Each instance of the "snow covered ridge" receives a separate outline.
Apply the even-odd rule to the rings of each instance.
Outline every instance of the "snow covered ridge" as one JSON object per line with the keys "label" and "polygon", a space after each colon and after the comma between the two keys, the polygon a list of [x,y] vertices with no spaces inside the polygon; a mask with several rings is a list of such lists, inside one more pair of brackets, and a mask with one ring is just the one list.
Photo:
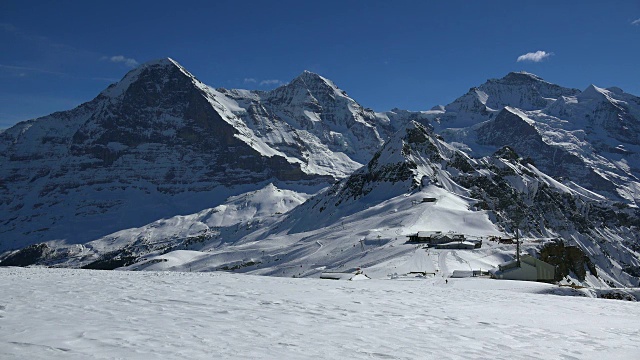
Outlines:
{"label": "snow covered ridge", "polygon": [[[409,234],[424,230],[453,231],[464,234],[483,237],[493,234],[513,234],[518,231],[533,239],[564,239],[566,244],[581,250],[585,260],[577,260],[578,264],[556,263],[559,268],[557,279],[569,275],[584,284],[595,286],[606,284],[617,286],[638,286],[640,258],[636,229],[640,226],[640,211],[622,204],[608,203],[605,198],[577,186],[569,187],[543,173],[528,159],[523,159],[509,147],[502,148],[494,154],[475,160],[445,142],[430,129],[417,123],[413,123],[390,139],[368,164],[344,180],[290,212],[282,225],[291,228],[290,232],[308,234],[349,222],[364,222],[367,217],[376,217],[375,226],[362,226],[356,234],[367,238],[375,234],[385,241],[398,245],[396,234]],[[540,258],[567,258],[564,254],[547,255],[557,251],[555,243],[531,241],[526,250]],[[438,202],[433,205],[416,205],[416,199],[432,198]],[[487,249],[476,256],[483,257],[497,252]],[[501,261],[497,260],[484,266],[496,266]],[[364,230],[368,228],[379,229],[374,232]],[[343,234],[345,239],[355,236]]]}
{"label": "snow covered ridge", "polygon": [[[327,78],[307,72],[273,91],[226,90],[207,86],[172,59],[164,59],[144,64],[79,108],[18,124],[0,134],[0,187],[7,190],[0,193],[0,265],[37,263],[55,266],[149,270],[221,270],[283,276],[319,276],[325,270],[349,270],[361,267],[385,277],[397,261],[415,253],[404,237],[419,231],[461,232],[479,238],[512,236],[518,226],[522,235],[531,239],[524,248],[533,255],[556,254],[540,240],[562,238],[567,246],[577,247],[589,260],[565,266],[566,279],[590,286],[638,286],[640,271],[638,238],[640,186],[640,99],[617,88],[588,87],[585,91],[564,88],[527,73],[512,73],[474,88],[451,104],[416,113],[397,109],[378,114],[361,106]],[[470,252],[468,262],[488,268],[507,260],[512,251],[491,245],[484,250]],[[435,203],[416,205],[423,198],[436,199]]]}
{"label": "snow covered ridge", "polygon": [[[109,269],[203,271],[221,270],[269,275],[320,277],[325,270],[346,271],[360,267],[373,278],[384,278],[405,268],[403,260],[424,252],[407,243],[405,235],[424,230],[453,231],[484,240],[483,248],[471,251],[434,251],[425,260],[439,265],[439,275],[447,276],[456,270],[489,269],[507,261],[514,252],[513,246],[492,244],[488,236],[504,237],[514,233],[514,224],[519,224],[528,238],[523,247],[528,252],[556,264],[559,270],[557,277],[583,286],[612,287],[637,286],[638,256],[633,226],[637,226],[637,213],[617,209],[617,215],[593,193],[571,189],[539,171],[509,148],[503,148],[493,156],[475,160],[443,141],[427,127],[414,123],[388,141],[368,165],[323,193],[302,204],[302,200],[291,204],[288,208],[276,207],[291,195],[271,186],[257,192],[230,199],[228,204],[190,216],[182,216],[119,232],[91,242],[79,248],[40,249],[44,263],[51,265]],[[539,242],[538,239],[564,238],[568,240],[566,249],[549,241]],[[416,203],[425,198],[434,198],[436,203]]]}

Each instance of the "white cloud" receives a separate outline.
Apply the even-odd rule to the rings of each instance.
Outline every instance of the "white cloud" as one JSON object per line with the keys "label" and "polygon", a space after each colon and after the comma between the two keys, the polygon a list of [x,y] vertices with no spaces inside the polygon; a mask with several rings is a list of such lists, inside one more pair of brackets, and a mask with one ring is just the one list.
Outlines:
{"label": "white cloud", "polygon": [[269,80],[262,80],[259,84],[260,86],[269,85],[278,85],[282,84],[282,81],[275,79],[271,79]]}
{"label": "white cloud", "polygon": [[517,62],[527,61],[536,62],[540,62],[554,54],[553,53],[544,51],[535,51],[537,52],[533,52],[527,53],[522,55],[517,58]]}
{"label": "white cloud", "polygon": [[126,66],[131,67],[135,67],[139,64],[135,59],[131,58],[127,58],[121,55],[117,55],[119,56],[112,56],[108,58],[111,62],[118,63],[124,63]]}
{"label": "white cloud", "polygon": [[243,83],[250,86],[256,84],[261,87],[264,86],[277,86],[282,85],[285,83],[280,80],[276,79],[271,79],[261,80],[253,78],[243,78]]}
{"label": "white cloud", "polygon": [[631,22],[632,25],[640,25],[640,18],[638,19],[637,19]]}

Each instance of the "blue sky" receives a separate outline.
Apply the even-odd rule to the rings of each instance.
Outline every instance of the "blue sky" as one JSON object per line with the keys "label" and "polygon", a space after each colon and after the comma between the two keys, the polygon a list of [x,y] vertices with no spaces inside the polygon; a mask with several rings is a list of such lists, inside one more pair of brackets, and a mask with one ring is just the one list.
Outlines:
{"label": "blue sky", "polygon": [[592,83],[603,87],[616,86],[640,96],[640,1],[312,1],[105,1],[58,1],[1,0],[0,5],[0,129],[20,121],[71,108],[91,99],[137,64],[163,57],[172,57],[205,83],[214,87],[268,89],[289,81],[306,69],[328,77],[362,105],[380,111],[396,107],[411,110],[426,110],[437,104],[446,104],[490,78],[502,77],[511,71],[529,71],[560,85],[583,89]]}

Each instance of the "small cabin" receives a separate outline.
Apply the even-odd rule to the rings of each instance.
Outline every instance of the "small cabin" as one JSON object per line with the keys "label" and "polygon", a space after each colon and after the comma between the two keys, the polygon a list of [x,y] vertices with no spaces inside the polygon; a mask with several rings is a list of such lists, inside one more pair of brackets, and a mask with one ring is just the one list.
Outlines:
{"label": "small cabin", "polygon": [[319,279],[338,280],[349,280],[351,281],[371,279],[359,269],[355,273],[343,272],[322,272]]}
{"label": "small cabin", "polygon": [[411,201],[412,203],[412,205],[417,205],[421,203],[433,203],[437,201],[437,198],[431,197],[426,197],[419,199],[415,199]]}
{"label": "small cabin", "polygon": [[424,231],[412,234],[406,236],[409,238],[408,242],[413,243],[425,243],[431,246],[435,246],[440,244],[444,244],[452,242],[463,242],[467,240],[464,234],[447,233],[443,233],[440,231]]}
{"label": "small cabin", "polygon": [[555,266],[549,264],[530,255],[522,255],[519,264],[517,260],[515,260],[499,265],[498,268],[491,271],[493,278],[498,279],[533,281],[553,281],[555,277]]}
{"label": "small cabin", "polygon": [[440,231],[422,231],[414,234],[406,235],[410,239],[407,241],[415,243],[431,243],[431,241],[434,236],[438,236],[442,234],[442,232]]}

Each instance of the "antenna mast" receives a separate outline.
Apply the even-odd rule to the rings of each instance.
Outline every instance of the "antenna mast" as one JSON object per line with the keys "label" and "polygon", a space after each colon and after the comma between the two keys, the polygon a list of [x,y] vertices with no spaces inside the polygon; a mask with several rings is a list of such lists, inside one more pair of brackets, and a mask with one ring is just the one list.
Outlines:
{"label": "antenna mast", "polygon": [[520,244],[519,233],[519,229],[516,229],[516,256],[517,266],[520,267],[521,267],[520,256]]}

